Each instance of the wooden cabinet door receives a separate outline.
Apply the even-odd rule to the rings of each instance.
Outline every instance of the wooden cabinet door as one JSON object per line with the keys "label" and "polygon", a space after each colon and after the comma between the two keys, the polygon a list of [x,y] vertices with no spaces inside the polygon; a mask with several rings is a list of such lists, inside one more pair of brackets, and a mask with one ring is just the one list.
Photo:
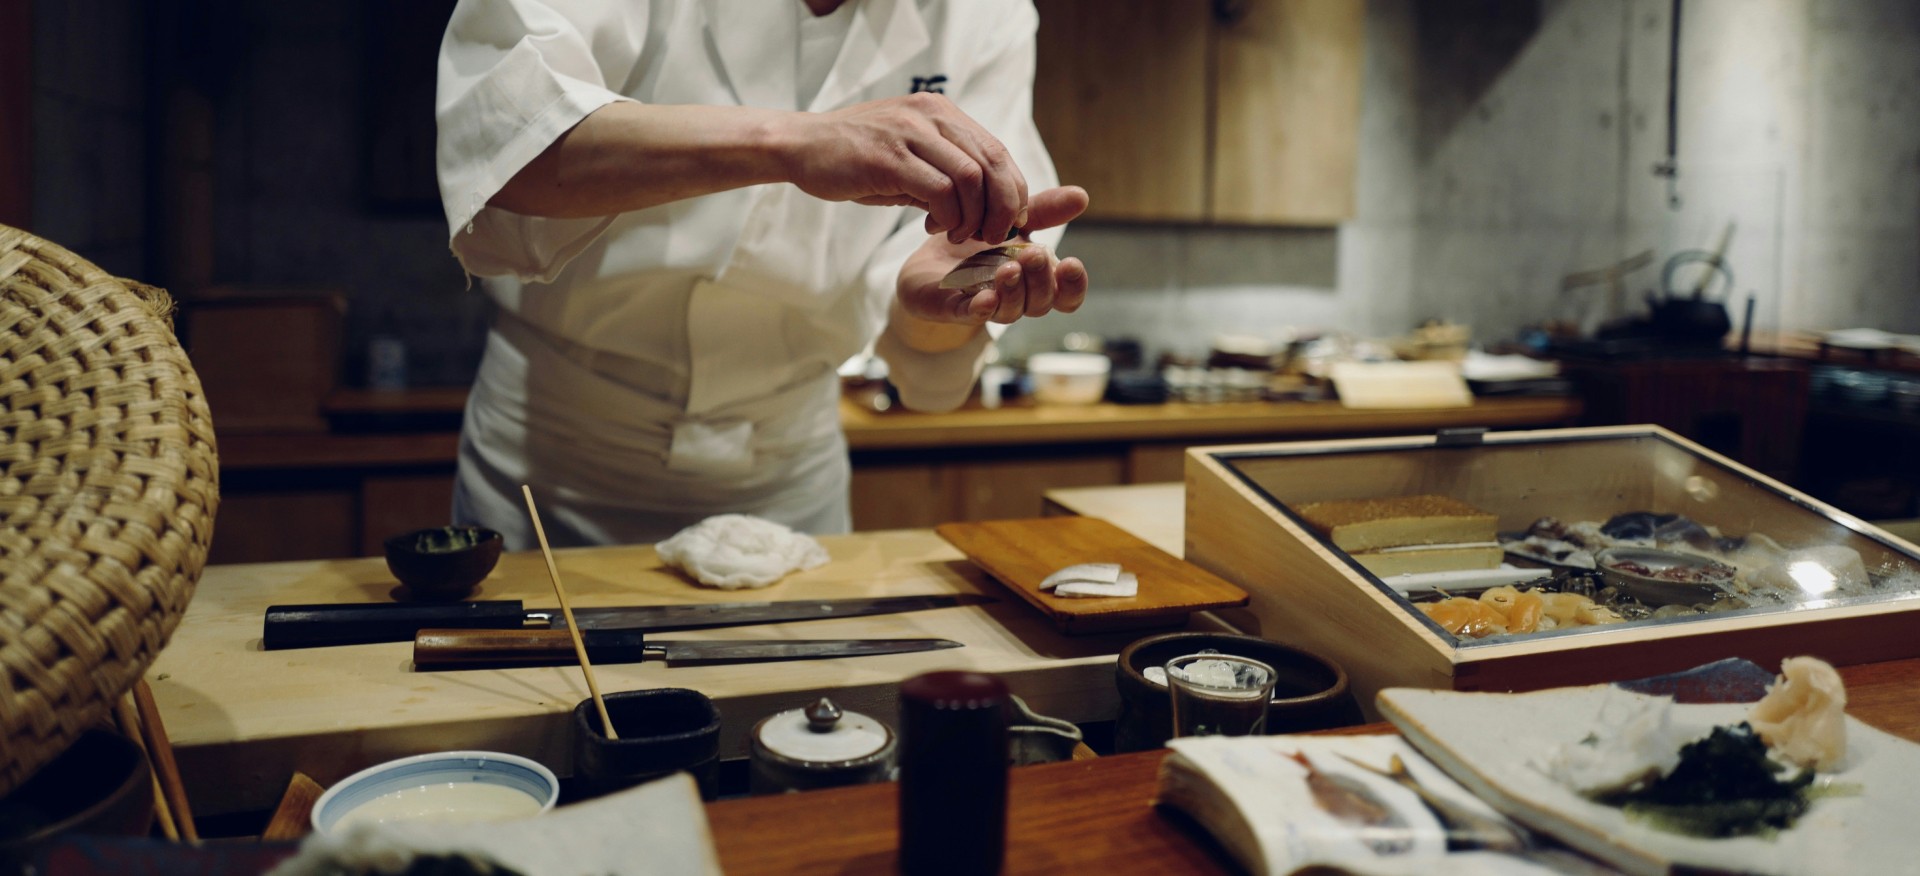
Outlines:
{"label": "wooden cabinet door", "polygon": [[1033,115],[1064,183],[1083,186],[1092,197],[1085,219],[1198,222],[1206,220],[1208,109],[1207,53],[1212,16],[1210,0],[1158,0],[1118,3],[1113,0],[1036,0],[1040,20]]}
{"label": "wooden cabinet door", "polygon": [[360,515],[361,529],[359,552],[361,556],[378,556],[384,554],[384,543],[387,538],[420,529],[451,525],[455,475],[449,471],[425,474],[371,474],[362,482]]}
{"label": "wooden cabinet door", "polygon": [[357,494],[352,488],[321,489],[299,488],[264,491],[230,491],[221,497],[208,564],[226,564],[345,558],[361,555],[361,537],[356,525]]}
{"label": "wooden cabinet door", "polygon": [[851,473],[850,492],[850,507],[854,531],[865,531],[932,527],[954,519],[958,502],[952,482],[953,476],[946,466],[928,462],[856,462]]}
{"label": "wooden cabinet door", "polygon": [[1045,504],[1045,491],[1056,488],[1117,485],[1123,482],[1125,466],[1121,454],[1082,449],[1065,451],[1051,450],[1045,455],[1019,456],[952,464],[960,499],[957,520],[968,521],[1028,518],[1042,516]]}
{"label": "wooden cabinet door", "polygon": [[1225,223],[1308,225],[1334,225],[1354,215],[1354,172],[1357,159],[1365,0],[1235,0],[1217,25],[1212,72],[1216,110],[1211,159],[1211,219]]}

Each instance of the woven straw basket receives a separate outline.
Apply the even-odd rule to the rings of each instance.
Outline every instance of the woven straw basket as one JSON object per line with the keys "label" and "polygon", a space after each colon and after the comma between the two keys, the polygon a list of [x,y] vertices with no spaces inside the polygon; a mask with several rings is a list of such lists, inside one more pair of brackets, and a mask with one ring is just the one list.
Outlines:
{"label": "woven straw basket", "polygon": [[84,730],[108,717],[114,703],[138,680],[179,624],[207,556],[218,495],[216,440],[198,380],[169,326],[170,301],[162,290],[116,279],[64,249],[19,230],[0,224],[0,518],[0,796],[64,750]]}

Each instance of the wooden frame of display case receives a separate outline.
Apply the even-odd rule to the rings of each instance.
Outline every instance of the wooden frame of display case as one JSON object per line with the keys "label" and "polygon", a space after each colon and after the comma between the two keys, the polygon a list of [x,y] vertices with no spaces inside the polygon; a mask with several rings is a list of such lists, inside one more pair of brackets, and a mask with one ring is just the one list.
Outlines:
{"label": "wooden frame of display case", "polygon": [[1369,714],[1376,691],[1391,686],[1510,691],[1618,680],[1674,671],[1728,657],[1743,657],[1769,667],[1785,656],[1811,653],[1839,666],[1920,655],[1920,592],[1557,631],[1524,638],[1457,643],[1378,578],[1302,523],[1287,503],[1431,493],[1450,495],[1498,514],[1502,531],[1525,529],[1534,519],[1601,520],[1627,510],[1677,511],[1732,535],[1763,531],[1790,548],[1838,541],[1860,551],[1868,567],[1899,560],[1920,567],[1920,548],[1657,426],[1629,426],[1489,434],[1458,442],[1440,438],[1397,438],[1192,448],[1186,459],[1186,558],[1250,591],[1249,607],[1220,615],[1251,633],[1318,651],[1342,663]]}

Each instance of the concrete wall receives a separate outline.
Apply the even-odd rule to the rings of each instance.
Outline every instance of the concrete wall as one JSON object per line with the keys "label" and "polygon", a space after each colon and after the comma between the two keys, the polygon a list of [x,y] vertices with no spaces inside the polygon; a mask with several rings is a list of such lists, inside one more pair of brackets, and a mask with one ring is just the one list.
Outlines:
{"label": "concrete wall", "polygon": [[[1303,232],[1075,227],[1062,247],[1089,260],[1100,295],[1080,316],[1020,326],[1006,341],[1015,353],[1049,347],[1067,330],[1144,337],[1154,349],[1200,354],[1217,332],[1280,335],[1292,328],[1392,333],[1430,315],[1471,323],[1480,339],[1503,339],[1528,324],[1559,318],[1591,324],[1611,314],[1602,290],[1562,293],[1561,277],[1652,249],[1661,261],[1678,250],[1710,247],[1730,220],[1738,225],[1728,256],[1735,275],[1735,318],[1747,293],[1755,294],[1760,327],[1827,328],[1864,325],[1914,333],[1920,323],[1920,5],[1900,0],[1689,0],[1683,21],[1678,208],[1651,167],[1665,156],[1668,0],[1371,0],[1356,218],[1339,229],[1329,279],[1323,239]],[[1657,283],[1659,262],[1629,276],[1629,304]]]}
{"label": "concrete wall", "polygon": [[[1711,244],[1729,220],[1739,223],[1730,256],[1739,295],[1756,294],[1761,326],[1820,328],[1862,325],[1920,332],[1920,5],[1904,0],[1689,0],[1683,30],[1680,207],[1669,207],[1666,182],[1649,171],[1664,150],[1669,0],[1370,0],[1356,218],[1336,230],[1075,226],[1063,248],[1088,260],[1098,289],[1082,313],[1019,325],[1004,342],[1014,354],[1052,347],[1069,330],[1143,338],[1151,352],[1203,353],[1213,335],[1332,328],[1385,335],[1437,315],[1473,324],[1480,339],[1499,339],[1547,318],[1597,322],[1611,305],[1597,290],[1563,295],[1560,278],[1653,248],[1660,256]],[[463,382],[471,372],[485,310],[448,255],[438,217],[382,215],[367,208],[360,183],[366,3],[236,0],[243,38],[221,47],[226,78],[218,102],[215,279],[244,285],[338,288],[351,294],[349,357],[376,331],[406,336],[417,382]],[[141,40],[146,4],[128,0],[36,1],[35,228],[122,274],[147,274]],[[1631,301],[1657,281],[1656,268],[1631,275]]]}

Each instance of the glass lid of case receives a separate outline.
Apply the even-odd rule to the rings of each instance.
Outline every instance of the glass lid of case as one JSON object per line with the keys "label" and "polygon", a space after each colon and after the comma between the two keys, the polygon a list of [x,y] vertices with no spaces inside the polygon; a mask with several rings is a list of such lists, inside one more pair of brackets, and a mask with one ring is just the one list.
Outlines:
{"label": "glass lid of case", "polygon": [[1920,557],[1867,526],[1702,456],[1656,432],[1581,437],[1503,437],[1485,442],[1446,447],[1427,441],[1217,453],[1213,455],[1362,577],[1460,646],[1592,633],[1621,624],[1685,623],[1728,613],[1761,614],[1878,601],[1920,599]]}

